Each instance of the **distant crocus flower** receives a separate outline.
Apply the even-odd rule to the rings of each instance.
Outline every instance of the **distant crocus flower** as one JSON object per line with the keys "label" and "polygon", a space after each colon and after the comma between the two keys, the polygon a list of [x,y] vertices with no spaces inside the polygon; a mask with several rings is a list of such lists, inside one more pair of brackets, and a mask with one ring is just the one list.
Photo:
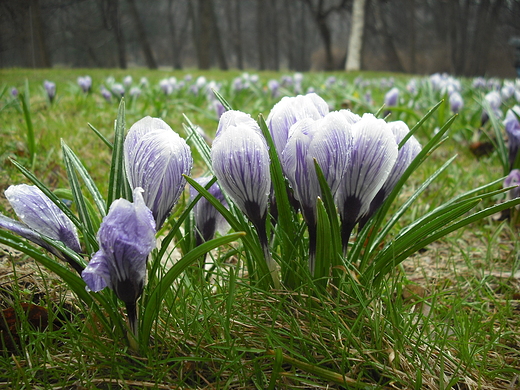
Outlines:
{"label": "distant crocus flower", "polygon": [[[364,216],[360,222],[360,228],[362,228],[369,218],[373,216],[389,195],[406,170],[422,149],[420,144],[413,134],[399,150],[396,161],[383,185],[371,202],[369,212]],[[388,125],[395,137],[396,144],[399,145],[403,139],[407,136],[410,130],[404,122],[400,121],[396,121],[394,122],[389,122]]]}
{"label": "distant crocus flower", "polygon": [[75,261],[43,240],[41,236],[62,242],[67,247],[71,249],[77,253],[81,253],[81,248],[76,228],[72,221],[37,187],[24,184],[10,186],[5,192],[5,195],[18,217],[23,223],[18,222],[0,214],[0,226],[24,237],[48,250],[63,260],[67,261],[76,271],[80,272],[84,268]]}
{"label": "distant crocus flower", "polygon": [[301,95],[294,97],[284,97],[273,107],[268,116],[266,122],[272,137],[278,155],[281,155],[287,141],[289,130],[293,124],[300,120],[305,118],[318,119],[326,115],[329,111],[328,104],[318,94],[313,93],[305,95]]}
{"label": "distant crocus flower", "polygon": [[504,81],[504,85],[502,87],[500,91],[501,97],[504,99],[502,100],[507,100],[513,96],[515,91],[515,86],[513,82],[509,81]]}
{"label": "distant crocus flower", "polygon": [[101,86],[100,90],[101,94],[103,97],[107,102],[111,102],[112,98],[112,94],[110,92],[106,87],[102,86]]}
{"label": "distant crocus flower", "polygon": [[140,96],[142,92],[140,88],[138,87],[132,87],[129,92],[129,95],[134,98],[136,98]]}
{"label": "distant crocus flower", "polygon": [[160,79],[159,85],[160,89],[164,92],[165,95],[169,95],[173,92],[174,88],[172,84],[169,79],[162,79],[161,81]]}
{"label": "distant crocus flower", "polygon": [[295,198],[299,201],[304,218],[308,225],[310,246],[309,253],[309,268],[312,274],[315,266],[316,234],[316,206],[317,198],[321,196],[321,191],[314,164],[314,159],[319,164],[333,196],[337,190],[349,160],[350,150],[352,146],[351,123],[346,116],[339,112],[332,112],[322,118],[315,120],[308,118],[301,120],[291,127],[290,134],[282,154],[282,166],[285,174],[294,192]]}
{"label": "distant crocus flower", "polygon": [[139,84],[142,88],[145,88],[149,86],[149,82],[147,78],[145,77],[141,77]]}
{"label": "distant crocus flower", "polygon": [[482,77],[478,77],[474,79],[472,83],[472,88],[477,89],[485,89],[486,87],[486,82],[484,78]]}
{"label": "distant crocus flower", "polygon": [[155,223],[152,213],[145,204],[142,195],[143,189],[135,188],[133,192],[133,203],[125,199],[119,199],[113,202],[108,213],[104,218],[97,233],[97,238],[100,250],[94,254],[89,263],[82,273],[82,277],[90,290],[96,292],[108,287],[114,291],[117,297],[125,303],[131,328],[135,335],[137,331],[137,321],[136,302],[143,290],[146,276],[146,268],[147,258],[156,245],[155,233],[156,235]]}
{"label": "distant crocus flower", "polygon": [[142,187],[144,191],[143,197],[146,205],[151,209],[156,222],[157,229],[160,229],[173,207],[177,202],[185,186],[186,181],[183,176],[190,173],[193,161],[189,147],[184,140],[167,125],[162,119],[145,117],[131,126],[124,142],[124,151],[125,167],[129,183],[132,188]]}
{"label": "distant crocus flower", "polygon": [[279,93],[279,89],[280,85],[278,81],[274,79],[272,79],[268,81],[267,85],[270,92],[272,98],[274,98],[278,97]]}
{"label": "distant crocus flower", "polygon": [[371,114],[364,114],[362,118],[352,125],[353,145],[350,160],[335,198],[342,223],[342,231],[343,249],[346,253],[351,232],[355,226],[370,210],[370,204],[387,179],[395,163],[398,153],[398,147],[394,135],[386,122],[382,119],[378,119]]}
{"label": "distant crocus flower", "polygon": [[216,100],[214,100],[213,105],[213,107],[217,116],[218,119],[221,119],[220,118],[226,110],[225,108],[220,101]]}
{"label": "distant crocus flower", "polygon": [[213,169],[220,186],[230,197],[239,209],[244,213],[254,226],[258,234],[259,240],[264,252],[264,256],[276,288],[279,284],[276,272],[276,265],[270,256],[266,227],[268,204],[271,187],[270,166],[270,160],[267,144],[256,121],[246,114],[238,111],[231,110],[224,113],[220,119],[216,135],[212,145],[211,154]]}
{"label": "distant crocus flower", "polygon": [[416,79],[411,79],[407,85],[406,88],[410,94],[415,96],[417,94],[418,90],[418,83]]}
{"label": "distant crocus flower", "polygon": [[112,94],[119,97],[123,97],[125,93],[125,89],[123,85],[119,83],[116,83],[112,85],[111,90]]}
{"label": "distant crocus flower", "polygon": [[11,90],[11,96],[16,98],[17,96],[18,98],[19,92],[17,89],[18,88],[13,87]]}
{"label": "distant crocus flower", "polygon": [[508,198],[511,199],[515,199],[519,197],[520,197],[520,170],[517,169],[513,169],[505,179],[503,185],[504,188],[515,186],[517,187],[511,189],[508,194]]}
{"label": "distant crocus flower", "polygon": [[56,93],[56,85],[55,83],[51,81],[45,80],[43,86],[44,84],[44,89],[45,89],[50,102],[52,103],[55,97]]}
{"label": "distant crocus flower", "polygon": [[513,108],[508,110],[504,122],[505,130],[508,136],[509,161],[510,169],[513,169],[517,156],[520,145],[520,123],[518,119],[517,115],[520,116],[520,106],[515,105]]}
{"label": "distant crocus flower", "polygon": [[128,75],[129,76],[124,77],[123,82],[123,86],[124,84],[125,88],[129,88],[131,85],[133,81],[133,80],[132,76]]}
{"label": "distant crocus flower", "polygon": [[[213,238],[214,234],[218,231],[223,232],[229,228],[228,224],[224,218],[206,198],[202,197],[194,206],[193,211],[196,233],[196,243],[198,245]],[[224,196],[217,182],[215,182],[207,191],[224,205],[227,206]],[[195,179],[201,186],[205,187],[211,179],[210,177],[205,177],[201,178]],[[192,187],[190,187],[190,198],[193,200],[199,193]]]}
{"label": "distant crocus flower", "polygon": [[385,95],[384,102],[386,107],[392,107],[397,105],[399,96],[399,89],[396,87],[392,87]]}
{"label": "distant crocus flower", "polygon": [[481,120],[481,124],[484,125],[489,119],[489,115],[492,114],[497,118],[501,118],[503,114],[500,108],[502,101],[499,91],[492,91],[485,95],[484,100],[484,105],[485,103],[484,109],[482,113]]}
{"label": "distant crocus flower", "polygon": [[77,83],[80,87],[84,93],[89,93],[91,89],[92,85],[92,81],[91,77],[87,75],[88,76],[81,76],[77,78]]}
{"label": "distant crocus flower", "polygon": [[464,104],[462,97],[459,92],[453,92],[449,97],[449,102],[451,111],[454,113],[458,113],[463,108]]}

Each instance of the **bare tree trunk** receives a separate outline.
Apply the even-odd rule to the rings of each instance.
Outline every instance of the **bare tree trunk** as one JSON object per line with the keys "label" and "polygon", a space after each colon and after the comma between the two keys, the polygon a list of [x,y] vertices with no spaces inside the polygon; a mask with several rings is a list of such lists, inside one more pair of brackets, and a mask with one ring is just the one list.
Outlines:
{"label": "bare tree trunk", "polygon": [[[174,2],[176,0],[168,0],[168,23],[170,32],[171,40],[171,44],[173,60],[173,69],[182,69],[182,46],[181,42],[184,40],[178,40],[175,22]],[[184,33],[185,31],[184,28],[180,31],[181,38],[185,35]],[[189,22],[190,18],[185,18],[185,26],[187,26]]]}
{"label": "bare tree trunk", "polygon": [[198,23],[194,25],[194,29],[197,30],[198,40],[196,43],[197,51],[198,65],[199,69],[209,69],[211,66],[211,58],[210,54],[211,46],[211,17],[210,0],[198,0],[199,8],[199,14]]}
{"label": "bare tree trunk", "polygon": [[412,73],[417,73],[416,58],[416,30],[415,21],[416,17],[415,10],[415,0],[408,0],[409,22],[409,30],[408,28],[409,36],[409,49],[410,63],[410,67],[409,71]]}
{"label": "bare tree trunk", "polygon": [[293,13],[292,13],[290,0],[284,0],[284,10],[283,14],[284,14],[286,18],[285,22],[287,30],[287,36],[286,38],[287,46],[288,68],[292,70],[296,67],[295,53],[295,49],[296,43],[294,39],[295,36],[293,27],[292,18]]}
{"label": "bare tree trunk", "polygon": [[270,5],[270,16],[269,20],[271,21],[270,26],[271,39],[270,39],[272,46],[271,60],[270,64],[270,69],[275,70],[279,70],[280,60],[279,46],[278,27],[278,16],[277,7],[278,1],[274,0],[271,0]]}
{"label": "bare tree trunk", "polygon": [[266,32],[264,19],[265,13],[262,7],[265,2],[262,0],[256,0],[256,24],[257,22],[256,30],[259,66],[259,70],[261,71],[266,69],[266,47],[265,30]]}
{"label": "bare tree trunk", "polygon": [[127,0],[129,7],[130,13],[134,23],[137,33],[137,37],[142,50],[145,57],[146,64],[149,69],[157,69],[158,67],[149,43],[146,32],[140,17],[134,0]]}
{"label": "bare tree trunk", "polygon": [[40,4],[39,0],[29,0],[27,3],[25,36],[27,37],[27,48],[29,49],[27,53],[28,63],[35,68],[42,68],[51,67],[51,62],[45,39],[45,35],[41,12]]}
{"label": "bare tree trunk", "polygon": [[236,65],[238,69],[244,69],[242,46],[241,20],[240,5],[240,0],[228,0],[225,2],[226,8],[226,13],[230,36],[230,40],[232,44],[233,51],[236,56]]}
{"label": "bare tree trunk", "polygon": [[106,10],[104,11],[107,15],[106,20],[106,25],[108,30],[112,30],[115,38],[118,57],[118,64],[121,69],[127,69],[126,50],[124,36],[121,27],[119,9],[119,0],[107,0],[106,5]]}
{"label": "bare tree trunk", "polygon": [[357,71],[361,69],[361,64],[363,41],[363,34],[365,22],[365,12],[366,0],[354,0],[350,35],[349,40],[349,44],[345,69],[347,71]]}
{"label": "bare tree trunk", "polygon": [[211,14],[211,19],[213,38],[213,47],[215,48],[220,70],[228,70],[228,66],[224,49],[222,42],[220,31],[217,18],[212,0],[208,0],[209,2],[209,6]]}
{"label": "bare tree trunk", "polygon": [[390,33],[387,22],[385,16],[385,12],[382,12],[381,7],[381,0],[376,0],[374,3],[375,10],[374,15],[376,20],[377,28],[379,34],[382,38],[383,42],[382,47],[386,55],[387,59],[387,66],[386,70],[398,72],[404,72],[404,67],[399,57],[392,34]]}

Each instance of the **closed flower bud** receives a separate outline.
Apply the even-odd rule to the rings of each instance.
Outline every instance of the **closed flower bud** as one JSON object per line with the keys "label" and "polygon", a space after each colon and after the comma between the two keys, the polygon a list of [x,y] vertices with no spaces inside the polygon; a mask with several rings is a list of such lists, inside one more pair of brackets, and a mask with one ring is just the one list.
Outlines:
{"label": "closed flower bud", "polygon": [[216,136],[213,142],[211,154],[213,169],[221,188],[232,198],[235,203],[248,217],[254,224],[261,223],[267,214],[268,199],[271,187],[268,146],[257,123],[248,115],[238,111],[227,111],[221,116]]}
{"label": "closed flower bud", "polygon": [[173,207],[177,202],[185,186],[186,181],[183,176],[189,174],[193,163],[191,152],[185,141],[162,120],[157,118],[145,117],[134,124],[129,130],[124,143],[124,151],[125,167],[129,184],[134,189],[140,186],[144,191],[143,196],[145,204],[151,209],[158,228],[160,229]]}
{"label": "closed flower bud", "polygon": [[385,121],[377,118],[370,114],[364,114],[361,119],[352,125],[353,145],[350,160],[335,198],[342,223],[343,244],[345,252],[352,229],[369,211],[371,202],[382,187],[390,174],[398,155],[398,147],[394,135]]}
{"label": "closed flower bud", "polygon": [[281,155],[287,141],[289,134],[289,130],[293,124],[302,119],[306,118],[310,118],[315,120],[323,117],[330,111],[327,103],[321,97],[314,93],[305,95],[301,95],[294,97],[284,97],[273,107],[268,116],[266,122],[272,137],[278,155]]}
{"label": "closed flower bud", "polygon": [[24,184],[10,186],[5,192],[5,195],[18,217],[23,223],[18,222],[0,214],[0,226],[13,232],[43,247],[62,259],[70,263],[77,271],[81,271],[81,267],[58,250],[43,240],[41,236],[62,242],[66,246],[76,252],[81,254],[81,248],[76,228],[72,221],[37,187]]}
{"label": "closed flower bud", "polygon": [[506,114],[506,118],[504,120],[504,124],[508,139],[509,159],[510,169],[514,168],[514,164],[517,157],[518,151],[520,144],[520,123],[518,119],[517,115],[520,116],[520,106],[515,105],[513,108],[508,110]]}

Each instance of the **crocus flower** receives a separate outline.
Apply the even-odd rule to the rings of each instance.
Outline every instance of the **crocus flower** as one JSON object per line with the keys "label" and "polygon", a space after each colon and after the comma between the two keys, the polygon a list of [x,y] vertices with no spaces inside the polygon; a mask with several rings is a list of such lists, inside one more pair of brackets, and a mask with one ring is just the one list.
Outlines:
{"label": "crocus flower", "polygon": [[141,94],[142,92],[140,88],[136,86],[134,87],[132,87],[129,92],[129,95],[134,98],[138,98]]}
{"label": "crocus flower", "polygon": [[67,247],[78,253],[81,253],[81,248],[76,228],[72,221],[37,187],[24,184],[10,186],[5,192],[5,195],[18,217],[23,223],[18,222],[0,214],[0,227],[10,230],[46,249],[60,258],[68,262],[76,271],[80,272],[84,268],[75,261],[45,241],[42,236],[62,242]]}
{"label": "crocus flower", "polygon": [[370,114],[364,114],[362,118],[352,125],[353,144],[350,161],[347,167],[335,199],[342,223],[342,229],[343,249],[346,254],[349,239],[354,226],[369,212],[370,204],[387,179],[395,163],[398,153],[398,147],[394,135],[386,122]]}
{"label": "crocus flower", "polygon": [[103,97],[107,102],[111,102],[112,96],[112,95],[108,89],[102,85],[100,89],[101,94]]}
{"label": "crocus flower", "polygon": [[123,86],[124,84],[125,88],[129,88],[131,85],[133,81],[133,79],[131,75],[127,75],[123,80]]}
{"label": "crocus flower", "polygon": [[282,154],[282,167],[293,190],[295,198],[300,202],[302,213],[309,229],[309,268],[312,275],[315,266],[316,232],[316,206],[317,198],[322,195],[314,164],[315,159],[322,170],[333,196],[337,191],[349,160],[350,150],[352,146],[351,123],[346,116],[339,112],[333,112],[317,120],[307,118],[301,120],[291,127],[290,134]]}
{"label": "crocus flower", "polygon": [[449,100],[450,108],[453,113],[458,113],[463,107],[464,106],[464,102],[460,93],[455,91],[449,95]]}
{"label": "crocus flower", "polygon": [[92,257],[89,263],[82,273],[82,277],[90,290],[96,292],[108,287],[114,291],[117,297],[125,303],[127,310],[132,331],[136,334],[137,328],[136,324],[137,314],[135,307],[137,300],[143,291],[146,275],[146,265],[148,256],[156,246],[155,231],[155,223],[152,213],[145,204],[142,195],[143,190],[137,187],[133,192],[133,203],[125,199],[119,199],[113,202],[108,213],[104,218],[97,233],[97,238],[100,249]]}
{"label": "crocus flower", "polygon": [[18,89],[14,87],[11,90],[11,96],[16,98],[17,96],[18,98],[19,93]]}
{"label": "crocus flower", "polygon": [[123,97],[125,93],[125,89],[123,85],[119,83],[116,83],[112,85],[111,90],[112,94],[117,95],[115,96]]}
{"label": "crocus flower", "polygon": [[326,115],[329,111],[328,104],[321,97],[314,93],[305,95],[301,95],[294,97],[284,97],[273,107],[268,116],[266,122],[272,137],[278,155],[281,155],[287,141],[290,127],[298,121],[305,118],[318,119]]}
{"label": "crocus flower", "polygon": [[392,87],[385,95],[384,101],[385,105],[385,106],[389,107],[396,106],[398,102],[399,94],[399,89],[396,87]]}
{"label": "crocus flower", "polygon": [[489,119],[490,113],[494,115],[498,118],[502,118],[502,112],[500,108],[502,101],[500,93],[496,91],[492,91],[485,95],[484,100],[485,105],[482,113],[481,120],[481,124],[484,125]]}
{"label": "crocus flower", "polygon": [[170,95],[173,91],[174,88],[173,87],[172,83],[170,83],[169,79],[162,79],[161,81],[160,79],[159,85],[160,89],[164,92],[165,95]]}
{"label": "crocus flower", "polygon": [[45,80],[43,86],[44,84],[44,89],[45,89],[50,102],[52,103],[55,97],[56,93],[56,85],[55,83],[51,81]]}
{"label": "crocus flower", "polygon": [[276,265],[270,256],[266,227],[266,222],[269,196],[271,188],[270,165],[269,153],[267,144],[256,121],[246,114],[238,111],[229,110],[221,116],[215,139],[212,145],[211,154],[213,170],[221,188],[229,195],[239,209],[244,213],[254,226],[258,234],[259,240],[264,252],[264,257],[276,287],[280,286],[276,272]]}
{"label": "crocus flower", "polygon": [[517,187],[511,189],[508,194],[508,198],[511,199],[515,199],[519,197],[520,197],[520,170],[517,169],[513,169],[505,179],[503,185],[504,188],[515,186]]}
{"label": "crocus flower", "polygon": [[89,93],[91,89],[92,85],[92,81],[91,77],[87,75],[88,76],[81,76],[77,78],[77,82],[80,87],[84,93]]}
{"label": "crocus flower", "polygon": [[268,81],[267,85],[273,99],[279,96],[279,89],[280,85],[278,81],[274,79],[272,79]]}
{"label": "crocus flower", "polygon": [[[377,210],[383,203],[391,192],[406,170],[421,150],[421,146],[417,139],[412,135],[400,149],[399,149],[396,161],[392,168],[388,177],[379,191],[371,202],[369,211],[361,220],[359,225],[361,229],[368,220]],[[396,144],[399,145],[404,138],[409,134],[409,128],[403,121],[396,121],[394,122],[389,122],[388,125],[395,137]]]}
{"label": "crocus flower", "polygon": [[[214,234],[218,231],[223,232],[229,228],[225,219],[206,198],[202,197],[194,206],[193,211],[196,234],[196,243],[198,245],[213,238]],[[227,206],[224,196],[217,181],[207,191],[224,205]],[[200,185],[205,187],[211,179],[209,176],[195,179]],[[192,187],[190,187],[190,198],[193,200],[199,193]]]}
{"label": "crocus flower", "polygon": [[232,198],[235,203],[248,217],[254,223],[261,223],[267,214],[268,199],[271,187],[268,147],[266,142],[256,121],[246,114],[238,111],[227,111],[221,116],[215,139],[212,145],[211,155],[215,174],[222,189]]}
{"label": "crocus flower", "polygon": [[520,117],[520,106],[515,105],[513,108],[508,110],[504,122],[505,130],[508,136],[508,140],[509,158],[510,169],[513,169],[514,164],[517,157],[518,151],[520,144],[520,123],[517,116],[518,114]]}
{"label": "crocus flower", "polygon": [[182,175],[189,175],[193,162],[189,145],[162,120],[157,118],[146,117],[133,124],[129,130],[124,143],[124,151],[125,167],[129,183],[132,188],[140,187],[144,189],[143,197],[146,205],[151,209],[159,230],[175,204],[178,200],[185,186],[186,181]]}

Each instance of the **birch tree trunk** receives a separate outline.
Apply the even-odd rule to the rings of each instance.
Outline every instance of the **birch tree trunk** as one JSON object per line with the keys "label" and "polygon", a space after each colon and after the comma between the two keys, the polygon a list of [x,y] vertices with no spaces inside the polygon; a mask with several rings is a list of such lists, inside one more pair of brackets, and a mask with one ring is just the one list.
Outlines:
{"label": "birch tree trunk", "polygon": [[361,58],[363,43],[363,34],[365,22],[365,8],[366,0],[354,0],[353,6],[351,28],[349,40],[349,44],[346,63],[345,64],[345,71],[356,71],[361,69]]}

